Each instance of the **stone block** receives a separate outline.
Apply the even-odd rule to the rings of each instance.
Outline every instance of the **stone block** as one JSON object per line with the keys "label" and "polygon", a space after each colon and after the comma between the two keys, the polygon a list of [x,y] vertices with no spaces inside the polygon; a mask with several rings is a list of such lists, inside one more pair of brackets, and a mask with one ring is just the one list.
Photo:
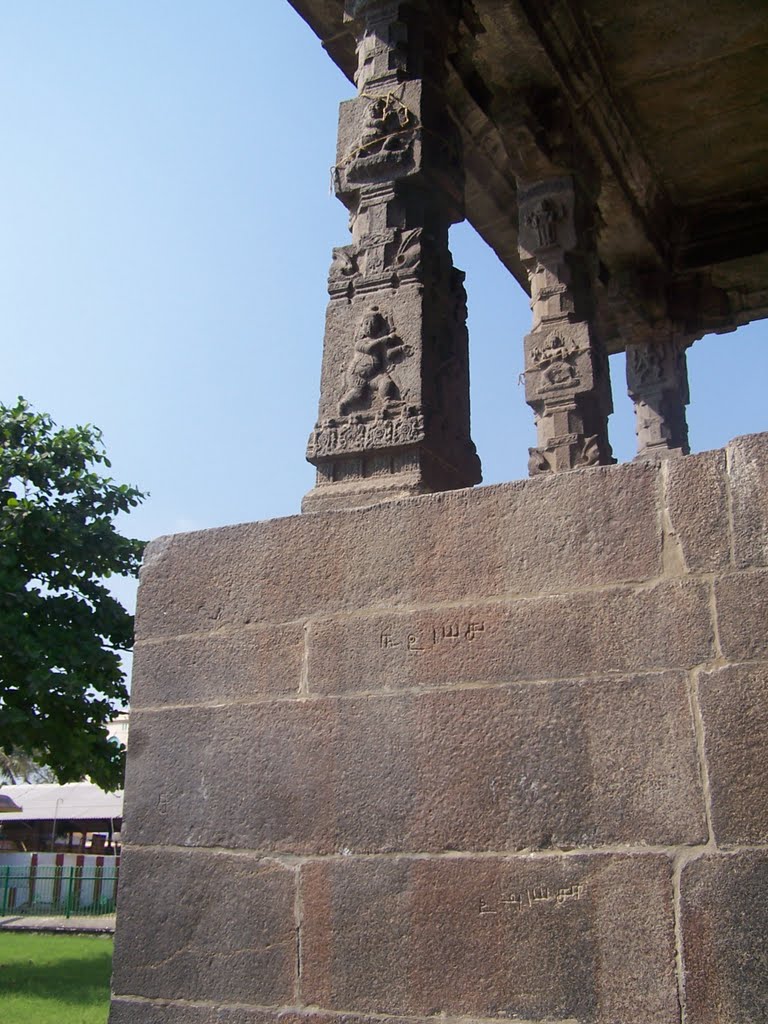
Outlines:
{"label": "stone block", "polygon": [[149,707],[159,705],[217,703],[248,700],[265,694],[276,695],[297,693],[300,684],[304,651],[304,631],[300,623],[263,628],[249,628],[236,633],[219,633],[201,637],[183,637],[136,644],[132,680],[132,698],[134,706]]}
{"label": "stone block", "polygon": [[670,459],[665,462],[666,484],[666,504],[671,530],[678,544],[684,568],[692,572],[707,572],[728,566],[730,562],[730,540],[727,517],[726,458],[723,449],[677,459]]}
{"label": "stone block", "polygon": [[316,1024],[331,1024],[330,1017],[312,1014],[279,1013],[237,1006],[207,1005],[193,1005],[181,1002],[151,1002],[117,998],[112,1001],[109,1024]]}
{"label": "stone block", "polygon": [[705,746],[708,765],[714,834],[718,845],[739,845],[768,843],[768,712],[768,664],[725,668],[701,676],[699,690],[705,734]]}
{"label": "stone block", "polygon": [[737,437],[727,446],[728,472],[731,500],[734,564],[738,567],[768,566],[768,433]]}
{"label": "stone block", "polygon": [[768,571],[757,571],[734,574],[716,580],[715,591],[720,642],[723,654],[727,660],[738,661],[757,659],[768,661]]}
{"label": "stone block", "polygon": [[618,589],[516,601],[473,604],[412,612],[388,611],[313,622],[309,634],[308,681],[310,692],[335,693],[384,689],[443,686],[456,683],[554,679],[610,672],[634,672],[664,668],[690,668],[714,656],[714,632],[710,615],[708,586],[690,581],[675,581],[640,590]]}
{"label": "stone block", "polygon": [[683,675],[662,674],[579,683],[532,684],[423,693],[268,702],[244,708],[201,708],[162,713],[133,712],[128,788],[130,812],[128,831],[130,842],[232,847],[300,854],[343,852],[486,850],[587,846],[624,843],[670,844],[704,842],[706,833],[686,684]]}
{"label": "stone block", "polygon": [[685,977],[685,1019],[688,1024],[752,1024],[768,1020],[768,854],[765,850],[726,855],[704,856],[684,867],[681,880],[682,931]]}
{"label": "stone block", "polygon": [[305,1002],[333,1009],[364,1012],[581,1021],[602,1024],[624,1021],[663,1024],[678,1020],[670,860],[653,855],[623,856],[596,855],[535,858],[342,859],[329,863],[316,862],[302,868],[302,995]]}
{"label": "stone block", "polygon": [[323,611],[329,614],[375,606],[402,606],[518,594],[550,593],[652,578],[661,572],[661,539],[658,524],[658,468],[637,464],[599,468],[486,488],[429,495],[346,512],[323,513],[163,538],[149,546],[142,574],[137,621],[138,639],[206,632],[223,628],[291,621]]}
{"label": "stone block", "polygon": [[[117,997],[112,999],[108,1024],[235,1024],[236,1019],[219,1008],[211,1006],[195,1006],[183,1003],[153,1002]],[[255,1016],[251,1016],[252,1024],[262,1024]],[[247,1019],[242,1015],[242,1021]]]}
{"label": "stone block", "polygon": [[[113,998],[109,1024],[380,1024],[379,1018],[354,1014],[334,1014],[305,1009],[296,1010],[284,1009],[271,1010],[232,1005],[194,1005],[182,1002],[136,1000],[128,998]],[[388,1017],[387,1024],[415,1024],[413,1018]],[[425,1019],[423,1024],[434,1024]]]}
{"label": "stone block", "polygon": [[120,922],[116,942],[113,990],[116,994],[170,999],[215,1000],[258,1005],[291,1003],[294,992],[296,949],[294,909],[296,873],[274,862],[249,856],[198,852],[142,850],[134,846],[127,850],[122,862],[118,910]]}
{"label": "stone block", "polygon": [[131,712],[131,751],[126,774],[126,799],[131,812],[127,817],[123,835],[131,843],[291,852],[332,851],[333,809],[326,804],[334,785],[329,778],[329,744],[336,740],[337,721],[333,708],[290,701],[257,705],[176,709],[170,712]]}
{"label": "stone block", "polygon": [[305,1017],[299,1015],[270,1013],[260,1010],[234,1006],[208,1005],[192,1005],[181,1002],[151,1002],[117,998],[112,1001],[109,1024],[295,1024],[312,1024],[312,1014]]}

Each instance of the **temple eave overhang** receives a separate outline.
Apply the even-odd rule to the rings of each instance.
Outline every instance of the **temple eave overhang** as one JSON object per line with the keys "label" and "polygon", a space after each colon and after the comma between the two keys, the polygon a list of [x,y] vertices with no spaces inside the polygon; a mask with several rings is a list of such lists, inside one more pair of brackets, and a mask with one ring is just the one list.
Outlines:
{"label": "temple eave overhang", "polygon": [[[519,254],[518,192],[525,183],[572,174],[593,197],[596,210],[597,316],[608,351],[622,350],[663,322],[688,339],[712,331],[724,332],[768,314],[768,203],[759,184],[768,180],[768,152],[764,144],[765,109],[760,100],[768,92],[768,11],[760,4],[734,12],[699,0],[689,3],[685,28],[664,0],[617,6],[612,0],[538,0],[464,0],[448,57],[444,100],[463,140],[466,216],[526,291],[530,280]],[[344,0],[289,0],[322,41],[331,58],[351,80],[356,66],[355,34],[344,18]]]}

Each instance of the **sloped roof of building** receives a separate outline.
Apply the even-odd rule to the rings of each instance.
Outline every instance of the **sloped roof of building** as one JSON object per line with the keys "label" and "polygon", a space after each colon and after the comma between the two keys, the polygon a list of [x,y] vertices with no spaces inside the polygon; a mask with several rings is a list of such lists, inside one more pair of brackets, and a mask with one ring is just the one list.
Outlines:
{"label": "sloped roof of building", "polygon": [[45,784],[8,785],[0,787],[0,795],[9,797],[22,810],[3,813],[0,822],[6,824],[16,821],[49,820],[105,820],[119,818],[123,815],[123,792],[107,793],[92,783],[72,783],[67,785]]}

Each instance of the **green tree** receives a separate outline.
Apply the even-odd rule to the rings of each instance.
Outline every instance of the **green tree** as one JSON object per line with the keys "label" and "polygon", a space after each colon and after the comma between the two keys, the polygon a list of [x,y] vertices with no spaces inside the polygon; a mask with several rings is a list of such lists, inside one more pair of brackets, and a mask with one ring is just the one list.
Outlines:
{"label": "green tree", "polygon": [[12,785],[25,784],[51,783],[56,781],[54,773],[46,766],[41,765],[31,756],[23,752],[8,753],[0,749],[0,783],[8,783]]}
{"label": "green tree", "polygon": [[0,748],[11,757],[25,754],[49,766],[61,783],[88,777],[107,790],[122,785],[125,750],[107,737],[106,725],[126,702],[127,693],[120,654],[133,646],[133,619],[102,582],[111,575],[137,576],[144,544],[118,534],[113,517],[138,505],[146,496],[134,487],[119,484],[99,473],[100,466],[110,467],[99,430],[89,425],[58,430],[48,415],[36,412],[20,397],[14,407],[0,406]]}

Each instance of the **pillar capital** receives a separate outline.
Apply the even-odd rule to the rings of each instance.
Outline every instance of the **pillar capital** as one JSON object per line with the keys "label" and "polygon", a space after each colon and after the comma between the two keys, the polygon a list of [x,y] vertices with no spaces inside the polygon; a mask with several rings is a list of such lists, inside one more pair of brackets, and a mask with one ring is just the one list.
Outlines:
{"label": "pillar capital", "polygon": [[407,78],[418,78],[441,84],[446,74],[446,54],[458,27],[461,4],[455,0],[346,0],[344,19],[353,26],[357,39],[358,64],[355,75],[355,82],[360,92],[396,85]]}

